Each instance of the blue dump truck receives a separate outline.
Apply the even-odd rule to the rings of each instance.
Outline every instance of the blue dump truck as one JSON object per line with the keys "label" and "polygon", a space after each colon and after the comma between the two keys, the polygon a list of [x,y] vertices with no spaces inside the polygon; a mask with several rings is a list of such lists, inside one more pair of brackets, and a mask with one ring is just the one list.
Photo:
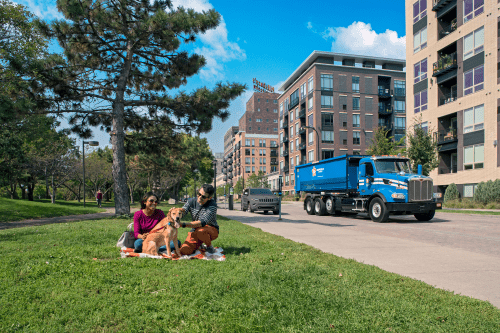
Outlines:
{"label": "blue dump truck", "polygon": [[420,221],[428,221],[433,218],[436,209],[441,209],[441,203],[436,201],[433,191],[433,182],[431,178],[421,174],[422,167],[418,166],[418,174],[411,173],[410,164],[408,158],[396,156],[377,156],[343,155],[318,162],[295,166],[295,189],[297,193],[306,194],[304,202],[304,208],[309,215],[334,215],[344,213],[368,213],[371,219],[376,222],[386,222],[390,214],[399,215],[413,215]]}

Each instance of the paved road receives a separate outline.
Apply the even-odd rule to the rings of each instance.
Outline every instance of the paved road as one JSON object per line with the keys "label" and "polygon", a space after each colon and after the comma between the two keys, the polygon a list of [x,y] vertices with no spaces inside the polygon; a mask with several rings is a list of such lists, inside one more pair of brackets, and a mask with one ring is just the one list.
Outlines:
{"label": "paved road", "polygon": [[431,222],[419,222],[412,216],[394,216],[386,223],[374,223],[364,214],[346,217],[326,216],[310,216],[302,209],[302,203],[293,203],[282,204],[282,220],[278,221],[278,216],[270,214],[241,212],[239,204],[235,204],[235,210],[219,209],[218,214],[284,237],[292,240],[310,245],[321,250],[341,257],[354,259],[359,262],[376,266],[388,271],[423,281],[431,285],[460,294],[487,301],[500,308],[500,216],[471,215],[439,212]]}

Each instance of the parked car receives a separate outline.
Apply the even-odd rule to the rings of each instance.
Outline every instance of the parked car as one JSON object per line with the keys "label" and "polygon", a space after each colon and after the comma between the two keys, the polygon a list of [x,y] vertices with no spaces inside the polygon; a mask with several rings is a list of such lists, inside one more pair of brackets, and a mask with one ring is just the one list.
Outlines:
{"label": "parked car", "polygon": [[273,211],[275,215],[279,214],[279,198],[271,192],[271,190],[263,188],[248,188],[243,190],[241,201],[241,210],[244,211],[248,210],[251,212],[259,211],[263,211],[265,214],[269,211]]}

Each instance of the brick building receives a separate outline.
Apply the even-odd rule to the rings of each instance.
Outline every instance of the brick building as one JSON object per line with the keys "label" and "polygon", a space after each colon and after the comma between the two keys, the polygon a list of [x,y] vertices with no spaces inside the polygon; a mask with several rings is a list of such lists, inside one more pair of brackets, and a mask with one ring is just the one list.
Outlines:
{"label": "brick building", "polygon": [[412,83],[413,87],[409,89],[408,108],[408,122],[419,121],[424,129],[432,131],[439,147],[439,167],[429,175],[434,179],[435,191],[443,193],[449,184],[455,183],[463,197],[473,197],[475,187],[479,182],[500,178],[500,147],[497,142],[500,138],[500,86],[500,20],[497,1],[467,0],[406,0],[406,28],[407,36],[413,36],[413,43],[407,43],[407,81]]}
{"label": "brick building", "polygon": [[364,154],[366,149],[372,144],[372,138],[377,126],[382,126],[389,130],[389,135],[399,139],[405,135],[406,123],[405,83],[404,60],[314,51],[288,78],[280,89],[283,93],[279,98],[279,117],[280,171],[283,176],[284,192],[294,192],[294,166],[347,154]]}

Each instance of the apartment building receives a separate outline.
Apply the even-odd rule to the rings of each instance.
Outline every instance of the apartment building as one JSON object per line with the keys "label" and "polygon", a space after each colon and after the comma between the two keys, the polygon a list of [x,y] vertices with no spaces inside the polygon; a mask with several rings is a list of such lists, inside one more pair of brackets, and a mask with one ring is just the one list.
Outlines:
{"label": "apartment building", "polygon": [[278,110],[278,100],[279,94],[275,93],[271,93],[255,92],[246,103],[246,111],[240,119],[238,126],[233,126],[226,134],[224,138],[225,146],[225,158],[232,158],[232,164],[228,168],[228,172],[232,173],[232,183],[235,184],[241,177],[243,182],[252,174],[262,171],[266,174],[276,171],[278,164]]}
{"label": "apartment building", "polygon": [[469,0],[406,0],[406,36],[413,36],[413,43],[407,43],[407,81],[414,85],[409,89],[408,108],[408,123],[412,124],[416,121],[425,129],[432,132],[439,145],[439,166],[429,175],[434,179],[435,191],[443,193],[449,184],[456,183],[462,197],[473,197],[475,187],[479,182],[500,178],[500,148],[498,144],[500,129],[500,56],[498,50],[500,46],[500,22],[499,1]]}
{"label": "apartment building", "polygon": [[366,149],[372,144],[372,139],[378,125],[389,131],[388,135],[398,140],[405,135],[406,123],[406,87],[405,60],[315,51],[287,78],[279,90],[283,92],[279,99],[279,134],[280,170],[284,183],[283,191],[294,194],[294,166],[347,154],[364,154]]}

